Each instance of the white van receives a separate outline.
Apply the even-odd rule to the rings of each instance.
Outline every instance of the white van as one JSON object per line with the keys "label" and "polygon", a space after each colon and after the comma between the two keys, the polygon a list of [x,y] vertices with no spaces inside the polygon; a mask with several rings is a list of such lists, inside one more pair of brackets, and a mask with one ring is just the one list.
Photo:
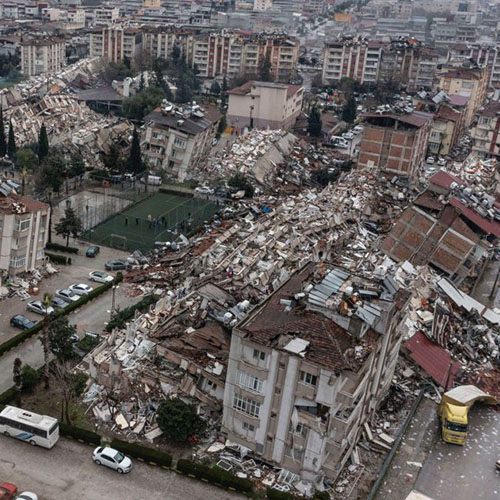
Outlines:
{"label": "white van", "polygon": [[[148,175],[147,178],[147,184],[150,185],[160,186],[162,183],[162,181],[161,177],[152,175]],[[145,183],[145,177],[142,177],[141,180],[142,183]]]}

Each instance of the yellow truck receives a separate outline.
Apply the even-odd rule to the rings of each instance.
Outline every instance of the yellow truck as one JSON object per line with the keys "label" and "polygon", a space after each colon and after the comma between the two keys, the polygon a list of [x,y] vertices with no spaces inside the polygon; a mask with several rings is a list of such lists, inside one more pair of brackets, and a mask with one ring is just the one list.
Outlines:
{"label": "yellow truck", "polygon": [[489,404],[498,404],[498,400],[472,385],[465,385],[454,388],[443,394],[439,408],[439,414],[441,422],[442,433],[442,437],[445,442],[454,444],[463,445],[467,437],[468,421],[468,412],[470,407],[477,401],[482,401]]}

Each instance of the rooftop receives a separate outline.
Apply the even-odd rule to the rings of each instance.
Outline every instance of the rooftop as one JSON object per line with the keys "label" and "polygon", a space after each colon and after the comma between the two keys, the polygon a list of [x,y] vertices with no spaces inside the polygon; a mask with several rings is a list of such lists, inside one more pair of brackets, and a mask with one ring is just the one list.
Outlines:
{"label": "rooftop", "polygon": [[297,93],[302,87],[299,85],[290,85],[277,83],[267,82],[253,81],[249,81],[242,85],[234,88],[228,91],[228,94],[235,95],[246,95],[250,94],[253,87],[260,88],[265,88],[280,89],[287,90],[287,97],[290,97]]}

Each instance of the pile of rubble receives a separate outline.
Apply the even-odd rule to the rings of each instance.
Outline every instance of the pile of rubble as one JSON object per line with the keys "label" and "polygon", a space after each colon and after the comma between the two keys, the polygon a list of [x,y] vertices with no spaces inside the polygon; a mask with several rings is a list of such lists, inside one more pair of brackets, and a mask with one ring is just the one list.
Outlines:
{"label": "pile of rubble", "polygon": [[7,271],[3,270],[0,279],[0,298],[18,297],[22,300],[28,300],[39,293],[39,282],[46,277],[55,274],[59,270],[55,267],[47,260],[40,268],[35,270],[26,272],[16,276],[8,277]]}
{"label": "pile of rubble", "polygon": [[469,188],[490,193],[494,193],[497,184],[495,176],[497,168],[497,161],[495,158],[487,159],[480,159],[476,157],[470,156],[463,162],[453,162],[449,168],[450,173],[454,175],[468,186]]}

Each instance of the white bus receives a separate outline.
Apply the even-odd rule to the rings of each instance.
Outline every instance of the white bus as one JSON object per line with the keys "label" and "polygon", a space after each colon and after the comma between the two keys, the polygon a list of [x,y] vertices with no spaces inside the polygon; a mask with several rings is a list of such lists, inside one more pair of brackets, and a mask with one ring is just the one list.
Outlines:
{"label": "white bus", "polygon": [[48,448],[52,448],[59,439],[59,428],[57,419],[49,416],[40,415],[18,408],[10,406],[6,406],[0,413],[0,432],[6,436],[11,436],[21,440],[29,442],[32,446],[37,445]]}

